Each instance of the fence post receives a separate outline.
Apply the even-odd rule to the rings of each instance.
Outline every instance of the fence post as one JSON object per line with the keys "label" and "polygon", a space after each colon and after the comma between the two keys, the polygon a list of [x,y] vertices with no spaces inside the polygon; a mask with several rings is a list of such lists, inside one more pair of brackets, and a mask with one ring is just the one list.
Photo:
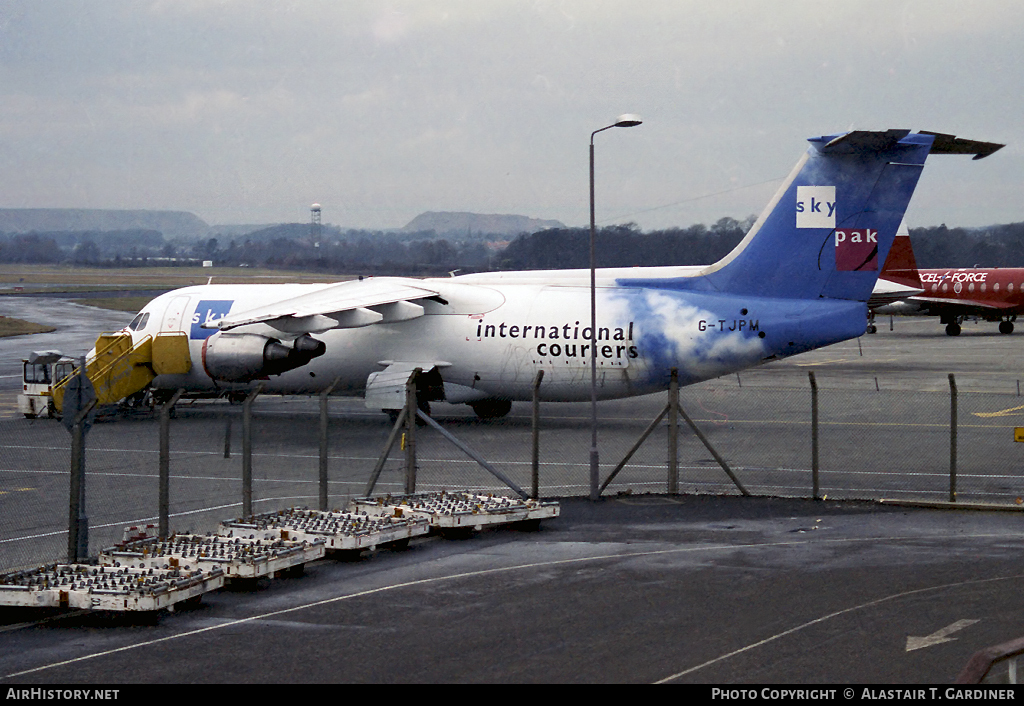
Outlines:
{"label": "fence post", "polygon": [[678,380],[678,368],[671,368],[668,408],[669,417],[668,422],[668,468],[667,491],[669,495],[678,495],[678,411],[679,407],[678,400],[679,391]]}
{"label": "fence post", "polygon": [[609,475],[599,489],[599,494],[603,492],[612,481],[624,467],[643,443],[658,426],[669,411],[670,403],[662,410],[641,435],[624,457]]}
{"label": "fence post", "polygon": [[242,517],[248,517],[253,514],[252,501],[252,430],[251,409],[253,401],[261,392],[263,388],[262,383],[258,388],[249,394],[244,401],[243,406],[243,507]]}
{"label": "fence post", "polygon": [[706,436],[699,429],[683,408],[679,405],[679,412],[683,419],[712,455],[740,491],[742,495],[749,496],[750,494],[741,483],[727,463],[710,443]]}
{"label": "fence post", "polygon": [[544,370],[538,370],[533,384],[532,407],[532,481],[531,496],[534,500],[539,498],[539,433],[540,407],[539,388],[544,376]]}
{"label": "fence post", "polygon": [[814,373],[809,371],[808,373],[812,394],[812,418],[811,422],[812,446],[812,491],[814,499],[820,499],[819,472],[819,430],[818,423],[819,417],[818,394],[818,390]]}
{"label": "fence post", "polygon": [[956,502],[956,483],[957,461],[957,429],[958,425],[957,394],[957,388],[954,374],[948,374],[951,398],[950,423],[950,479],[949,502]]}
{"label": "fence post", "polygon": [[[90,423],[88,417],[97,401],[94,395],[91,400],[80,410],[75,413],[65,404],[65,414],[75,414],[69,426],[72,435],[68,543],[68,563],[77,563],[79,559],[88,558],[88,520],[85,507],[86,498],[85,485],[85,437]],[[80,370],[85,371],[84,359]],[[84,371],[79,373],[84,378]]]}
{"label": "fence post", "polygon": [[433,428],[454,445],[514,491],[518,495],[525,500],[529,498],[528,494],[520,488],[506,475],[500,471],[464,443],[442,427],[434,420],[422,411],[417,409],[414,414],[426,424]]}
{"label": "fence post", "polygon": [[416,381],[422,370],[416,367],[406,384],[406,427],[405,450],[406,457],[405,468],[405,494],[412,494],[416,492],[416,466],[415,429],[417,422],[416,412],[418,408],[416,389]]}
{"label": "fence post", "polygon": [[88,521],[84,510],[85,474],[84,421],[76,421],[72,428],[71,473],[69,513],[68,554],[68,563],[77,563],[80,557],[85,559],[88,554]]}
{"label": "fence post", "polygon": [[319,428],[320,436],[319,481],[319,492],[320,510],[326,512],[329,504],[328,481],[328,430],[329,426],[328,409],[328,397],[341,379],[339,375],[332,384],[320,394],[320,424]]}
{"label": "fence post", "polygon": [[396,419],[391,432],[386,442],[383,452],[379,457],[364,491],[364,496],[369,497],[372,493],[381,472],[399,435],[401,429],[405,426],[406,422],[407,408],[403,408]]}
{"label": "fence post", "polygon": [[185,389],[178,389],[167,402],[160,407],[159,426],[159,494],[158,506],[159,522],[158,536],[164,538],[169,537],[169,444],[170,414],[173,407],[184,393]]}

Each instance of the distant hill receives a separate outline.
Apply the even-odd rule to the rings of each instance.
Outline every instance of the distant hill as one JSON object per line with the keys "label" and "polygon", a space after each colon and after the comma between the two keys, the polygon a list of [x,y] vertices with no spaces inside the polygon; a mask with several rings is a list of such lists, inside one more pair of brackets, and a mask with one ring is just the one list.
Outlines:
{"label": "distant hill", "polygon": [[90,209],[0,209],[0,232],[11,233],[74,231],[109,231],[150,230],[159,231],[166,238],[181,238],[193,240],[206,237],[209,230],[208,224],[193,213],[180,211],[120,210]]}
{"label": "distant hill", "polygon": [[555,220],[541,220],[518,215],[479,214],[464,212],[426,212],[416,217],[400,230],[404,232],[413,232],[434,231],[439,234],[453,233],[461,235],[483,233],[514,236],[523,233],[531,233],[550,228],[565,228],[564,224]]}
{"label": "distant hill", "polygon": [[[262,231],[282,224],[216,224],[209,227],[209,235],[217,237],[227,237],[231,238],[247,236],[258,231]],[[304,224],[308,232],[309,224]]]}

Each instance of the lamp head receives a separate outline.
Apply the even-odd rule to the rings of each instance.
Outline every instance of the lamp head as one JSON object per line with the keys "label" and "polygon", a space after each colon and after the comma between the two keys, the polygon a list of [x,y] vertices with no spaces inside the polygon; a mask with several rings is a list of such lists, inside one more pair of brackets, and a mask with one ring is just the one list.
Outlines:
{"label": "lamp head", "polygon": [[614,123],[614,127],[633,127],[642,124],[642,121],[639,115],[633,114],[623,114],[618,117]]}

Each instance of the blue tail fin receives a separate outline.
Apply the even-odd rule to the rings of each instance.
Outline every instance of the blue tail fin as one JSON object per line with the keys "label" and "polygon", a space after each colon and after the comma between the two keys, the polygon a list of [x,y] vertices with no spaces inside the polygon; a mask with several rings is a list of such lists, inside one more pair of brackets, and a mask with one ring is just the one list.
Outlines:
{"label": "blue tail fin", "polygon": [[703,270],[700,277],[686,284],[676,279],[676,286],[745,295],[809,299],[826,298],[867,301],[896,234],[929,153],[968,153],[984,158],[1002,145],[961,140],[949,135],[901,130],[880,132],[859,131],[810,139],[810,148],[741,243],[728,256]]}

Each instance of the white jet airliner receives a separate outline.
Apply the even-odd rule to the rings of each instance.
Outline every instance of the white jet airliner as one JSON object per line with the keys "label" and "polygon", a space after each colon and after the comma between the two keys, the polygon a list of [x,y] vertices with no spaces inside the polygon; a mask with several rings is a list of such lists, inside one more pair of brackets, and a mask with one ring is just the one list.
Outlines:
{"label": "white jet airliner", "polygon": [[599,399],[623,398],[667,389],[671,368],[677,368],[680,384],[691,384],[862,335],[865,331],[866,305],[929,154],[974,154],[977,160],[1002,146],[935,133],[892,130],[878,132],[861,131],[811,138],[809,148],[741,243],[723,259],[709,266],[602,269],[597,272],[597,332],[591,332],[589,270],[484,273],[437,279],[377,277],[324,285],[205,285],[174,290],[151,301],[127,328],[135,342],[155,333],[178,332],[187,336],[191,365],[188,373],[158,374],[150,383],[157,394],[182,388],[192,393],[243,393],[261,384],[267,394],[314,394],[336,382],[333,394],[364,394],[368,408],[401,409],[405,384],[414,369],[420,368],[419,399],[470,404],[481,417],[506,414],[513,400],[530,400],[536,372],[545,371],[539,397],[552,401],[589,400],[591,345],[596,346]]}

